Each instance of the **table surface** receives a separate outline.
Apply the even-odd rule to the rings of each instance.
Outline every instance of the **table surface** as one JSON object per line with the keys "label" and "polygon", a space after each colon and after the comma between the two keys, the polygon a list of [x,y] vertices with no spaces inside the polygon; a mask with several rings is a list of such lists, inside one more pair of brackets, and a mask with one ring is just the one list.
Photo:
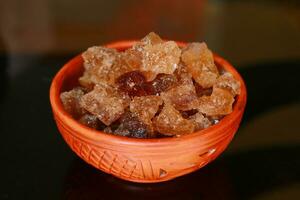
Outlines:
{"label": "table surface", "polygon": [[[36,4],[29,0],[28,4],[33,5],[34,11],[30,12],[30,6],[17,5],[9,1],[4,1],[1,14],[4,23],[0,24],[0,131],[1,135],[0,158],[1,180],[0,199],[226,199],[300,199],[300,130],[299,126],[300,100],[300,5],[298,1],[241,1],[235,0],[193,1],[183,4],[179,1],[138,1],[130,0],[127,5],[122,1],[105,2],[92,1],[87,5],[80,3],[70,4],[71,0],[53,1],[43,0]],[[211,48],[234,64],[245,80],[248,91],[248,103],[242,123],[234,139],[224,153],[209,165],[195,172],[168,182],[153,184],[140,184],[123,181],[101,172],[86,164],[75,155],[64,142],[55,125],[50,106],[48,94],[51,80],[55,74],[66,61],[93,44],[101,44],[116,40],[141,37],[152,30],[156,31],[166,38],[185,41],[206,41]],[[28,18],[23,18],[27,13],[32,19],[32,28],[28,29]]]}

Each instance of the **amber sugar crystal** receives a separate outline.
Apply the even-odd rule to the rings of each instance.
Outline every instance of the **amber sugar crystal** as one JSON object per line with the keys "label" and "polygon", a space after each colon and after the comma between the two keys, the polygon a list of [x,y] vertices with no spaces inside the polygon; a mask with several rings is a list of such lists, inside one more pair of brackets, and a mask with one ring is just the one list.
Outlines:
{"label": "amber sugar crystal", "polygon": [[195,42],[189,44],[183,48],[179,47],[175,41],[164,41],[156,34],[151,32],[140,41],[122,52],[102,46],[94,46],[89,48],[82,54],[84,71],[78,81],[81,86],[61,93],[60,97],[65,110],[75,119],[85,125],[98,130],[102,130],[108,134],[139,138],[170,137],[177,137],[207,128],[219,122],[226,115],[231,113],[236,95],[240,95],[240,83],[230,73],[218,68],[215,64],[213,54],[204,42],[200,43]]}

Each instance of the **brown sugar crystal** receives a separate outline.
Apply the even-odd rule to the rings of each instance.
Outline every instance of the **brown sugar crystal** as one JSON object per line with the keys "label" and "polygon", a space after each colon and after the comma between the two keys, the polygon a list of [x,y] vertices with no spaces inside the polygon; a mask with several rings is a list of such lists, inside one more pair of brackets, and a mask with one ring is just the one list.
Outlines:
{"label": "brown sugar crystal", "polygon": [[151,137],[152,133],[150,132],[152,132],[147,125],[140,120],[139,119],[135,114],[130,112],[126,112],[121,118],[119,127],[114,131],[113,130],[113,134],[124,136],[139,138],[146,138]]}
{"label": "brown sugar crystal", "polygon": [[216,81],[213,87],[216,88],[220,88],[229,90],[232,94],[234,96],[240,94],[240,83],[236,80],[234,78],[231,73],[226,72],[220,76]]}
{"label": "brown sugar crystal", "polygon": [[[139,71],[132,71],[123,74],[119,77],[116,80],[116,86],[118,87],[119,91],[121,91],[128,94],[130,97],[139,96],[144,96],[148,94],[147,86],[146,88],[145,85],[146,80],[144,75]],[[150,92],[148,93],[152,93],[150,88]]]}
{"label": "brown sugar crystal", "polygon": [[72,115],[76,120],[86,112],[83,107],[79,104],[81,98],[84,94],[85,92],[84,88],[78,87],[69,91],[61,93],[60,96],[60,98],[64,107],[66,111]]}
{"label": "brown sugar crystal", "polygon": [[97,116],[90,114],[84,114],[79,120],[79,122],[91,128],[98,129],[100,128],[102,124],[101,123],[97,117]]}
{"label": "brown sugar crystal", "polygon": [[141,62],[139,58],[132,52],[118,53],[116,50],[103,47],[96,46],[90,48],[85,52],[82,55],[84,62],[85,71],[82,77],[79,78],[80,84],[86,87],[93,87],[95,84],[102,83],[114,84],[115,80],[124,73],[132,71],[138,68],[140,64],[137,62],[140,61]]}
{"label": "brown sugar crystal", "polygon": [[[154,45],[161,43],[163,43],[163,41],[158,35],[153,32],[151,32],[140,41],[135,44],[130,48],[124,51],[126,52],[120,54],[124,55],[122,57],[126,64],[130,66],[135,69],[142,69],[144,52],[145,52],[145,48],[148,48]],[[143,72],[146,77],[149,77],[149,81],[152,78],[153,74],[151,71],[147,72],[145,71]]]}
{"label": "brown sugar crystal", "polygon": [[204,96],[199,98],[199,106],[198,108],[200,112],[205,114],[208,116],[215,116],[224,115],[228,114],[232,112],[232,105],[234,101],[234,99],[231,93],[227,90],[219,88],[214,88],[211,96]]}
{"label": "brown sugar crystal", "polygon": [[104,84],[97,84],[92,91],[86,94],[82,97],[80,102],[81,106],[91,113],[97,116],[99,120],[103,122],[105,125],[109,125],[116,120],[124,113],[124,109],[128,106],[130,101],[128,96],[124,95],[123,94],[118,92],[114,87]]}
{"label": "brown sugar crystal", "polygon": [[197,96],[199,97],[204,96],[210,96],[212,93],[212,87],[210,88],[204,88],[200,86],[197,82],[194,82],[194,84]]}
{"label": "brown sugar crystal", "polygon": [[140,97],[134,97],[130,104],[130,111],[136,115],[141,121],[150,126],[152,126],[152,122],[151,121],[153,117],[154,117],[158,110],[160,105],[162,105],[163,102],[160,96],[150,95],[146,96]]}
{"label": "brown sugar crystal", "polygon": [[162,93],[161,96],[162,96],[164,100],[169,102],[178,110],[182,110],[184,111],[193,109],[197,107],[197,96],[193,82],[191,78],[190,77],[189,81],[187,80],[182,84],[180,84],[172,88],[167,91]]}
{"label": "brown sugar crystal", "polygon": [[195,125],[195,131],[201,130],[209,127],[210,125],[211,127],[211,123],[209,119],[205,117],[204,116],[204,115],[198,112],[198,113],[195,114],[190,117],[190,119]]}
{"label": "brown sugar crystal", "polygon": [[99,46],[95,46],[88,48],[82,55],[84,62],[84,66],[85,70],[83,76],[79,78],[79,82],[82,86],[87,87],[91,87],[96,84],[102,82],[108,82],[109,80],[108,75],[118,56],[117,51],[114,49],[107,48]]}
{"label": "brown sugar crystal", "polygon": [[107,134],[139,138],[155,138],[185,135],[197,131],[205,129],[219,122],[226,115],[231,113],[236,95],[240,94],[240,84],[233,75],[214,63],[214,56],[205,43],[191,43],[184,47],[179,47],[175,41],[164,41],[156,34],[151,32],[140,41],[135,43],[132,47],[122,51],[100,46],[94,46],[88,49],[82,54],[84,71],[82,76],[78,80],[81,87],[76,87],[72,90],[61,93],[60,97],[65,110],[81,123],[91,128],[101,130]]}
{"label": "brown sugar crystal", "polygon": [[166,103],[163,108],[159,115],[153,119],[153,125],[155,130],[164,135],[171,136],[177,135],[178,136],[186,134],[191,133],[193,132],[195,127],[194,123],[187,119],[184,119],[181,115],[179,111],[174,108],[171,104]]}
{"label": "brown sugar crystal", "polygon": [[139,69],[141,67],[142,63],[142,54],[141,52],[136,50],[132,48],[125,50],[125,52],[121,52],[121,60],[123,65],[128,66],[128,68],[135,69]]}
{"label": "brown sugar crystal", "polygon": [[193,77],[196,82],[201,86],[204,88],[207,88],[212,87],[216,80],[219,74],[216,66],[214,63],[213,55],[211,51],[208,49],[206,44],[204,43],[191,43],[185,48],[183,50],[181,57],[182,60],[186,66],[188,71]]}
{"label": "brown sugar crystal", "polygon": [[151,32],[141,40],[140,44],[144,45],[143,46],[151,45],[160,44],[158,43],[163,43],[163,41],[160,36],[153,32]]}
{"label": "brown sugar crystal", "polygon": [[177,79],[175,75],[169,74],[158,74],[155,79],[151,82],[150,82],[152,90],[152,94],[156,95],[169,89],[173,87],[177,84]]}
{"label": "brown sugar crystal", "polygon": [[160,43],[153,45],[148,45],[144,47],[143,53],[142,66],[140,70],[144,72],[148,81],[152,81],[156,76],[157,74],[162,73],[167,74],[171,74],[175,71],[180,60],[181,50],[174,41],[167,41],[169,42]]}

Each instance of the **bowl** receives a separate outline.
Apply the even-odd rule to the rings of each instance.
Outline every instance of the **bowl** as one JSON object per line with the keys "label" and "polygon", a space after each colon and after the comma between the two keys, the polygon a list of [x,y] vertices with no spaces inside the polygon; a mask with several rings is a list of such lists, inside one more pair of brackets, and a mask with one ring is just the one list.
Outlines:
{"label": "bowl", "polygon": [[[231,73],[241,84],[241,93],[237,96],[234,104],[232,113],[226,116],[217,124],[205,129],[176,138],[164,138],[142,139],[124,137],[109,134],[84,126],[74,119],[64,110],[60,97],[61,92],[71,89],[78,84],[78,78],[83,74],[83,60],[80,54],[64,65],[55,76],[52,82],[50,90],[50,100],[55,121],[60,132],[65,141],[74,152],[87,163],[102,171],[122,179],[135,182],[148,183],[160,182],[170,180],[197,170],[203,167],[218,157],[226,148],[234,136],[239,126],[244,110],[246,103],[246,89],[244,81],[232,65],[218,55],[214,54],[214,59],[217,66],[223,68]],[[106,45],[107,47],[114,48],[120,51],[127,49],[133,45],[136,41],[121,41]],[[178,46],[185,46],[185,43],[178,42]]]}

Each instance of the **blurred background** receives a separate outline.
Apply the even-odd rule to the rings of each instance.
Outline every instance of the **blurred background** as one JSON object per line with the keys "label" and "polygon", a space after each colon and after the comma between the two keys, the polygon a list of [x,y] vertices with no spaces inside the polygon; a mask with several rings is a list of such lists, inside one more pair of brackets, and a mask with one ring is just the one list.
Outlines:
{"label": "blurred background", "polygon": [[190,0],[186,1],[178,0],[131,0],[123,1],[119,0],[103,1],[92,0],[88,1],[54,0],[1,0],[1,52],[5,51],[12,54],[18,53],[35,54],[58,54],[74,52],[80,52],[92,45],[105,43],[117,40],[142,38],[148,32],[153,31],[165,38],[184,41],[206,41],[210,47],[238,65],[258,61],[288,59],[299,58],[300,54],[300,22],[299,1],[262,0]]}
{"label": "blurred background", "polygon": [[[300,100],[300,0],[134,0],[93,0],[85,1],[63,0],[0,0],[0,130],[2,143],[0,150],[2,186],[0,192],[0,199],[77,199],[131,199],[137,198],[186,199],[298,199],[300,195],[300,130],[299,126]],[[57,131],[52,115],[48,97],[51,80],[57,71],[66,61],[93,45],[99,45],[118,40],[138,39],[153,31],[165,38],[180,41],[205,41],[212,50],[229,60],[240,72],[246,81],[249,95],[244,120],[235,138],[226,152],[214,162],[202,170],[168,183],[147,186],[119,181],[88,166],[77,158],[68,148]]]}

